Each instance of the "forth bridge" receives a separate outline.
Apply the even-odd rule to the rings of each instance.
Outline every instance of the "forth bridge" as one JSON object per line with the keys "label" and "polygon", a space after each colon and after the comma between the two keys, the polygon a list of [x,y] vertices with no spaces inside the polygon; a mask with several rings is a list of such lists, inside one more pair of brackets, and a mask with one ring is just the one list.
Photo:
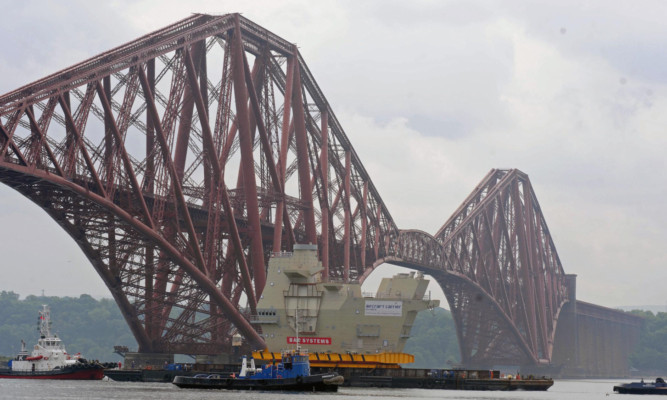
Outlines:
{"label": "forth bridge", "polygon": [[364,281],[374,269],[388,263],[428,273],[443,289],[455,322],[463,364],[469,367],[498,365],[561,366],[566,374],[582,376],[627,376],[628,356],[637,340],[642,319],[619,311],[577,300],[575,274],[565,272],[528,176],[517,169],[492,169],[435,234],[398,227],[328,102],[296,46],[236,13],[219,16],[197,14],[0,96],[0,180],[42,208],[77,243],[114,298],[143,353],[216,354],[230,350],[232,334],[238,332],[252,348],[263,347],[264,337],[249,323],[265,284],[268,259],[272,252],[289,251],[298,243],[317,244],[326,280]]}

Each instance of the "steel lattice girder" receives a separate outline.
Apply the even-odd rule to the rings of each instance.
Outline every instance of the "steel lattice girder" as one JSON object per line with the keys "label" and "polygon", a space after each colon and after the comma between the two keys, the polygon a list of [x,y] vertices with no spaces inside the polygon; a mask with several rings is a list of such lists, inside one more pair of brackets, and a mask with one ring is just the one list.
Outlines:
{"label": "steel lattice girder", "polygon": [[78,243],[118,303],[143,352],[220,353],[230,344],[231,332],[238,330],[256,347],[264,346],[262,338],[247,321],[247,314],[253,312],[264,285],[266,263],[271,251],[289,251],[295,242],[317,242],[330,279],[356,280],[385,254],[385,244],[398,230],[345,134],[295,46],[235,13],[222,16],[195,15],[0,97],[0,180],[44,208]]}
{"label": "steel lattice girder", "polygon": [[237,329],[258,348],[263,340],[247,321],[263,288],[266,262],[271,251],[290,250],[295,242],[319,242],[320,257],[330,279],[362,280],[378,265],[387,261],[428,272],[443,286],[455,318],[464,362],[549,361],[558,314],[566,298],[560,263],[527,176],[517,171],[491,171],[435,237],[417,230],[399,232],[331,109],[294,45],[235,14],[219,17],[198,14],[0,97],[0,179],[42,207],[75,239],[113,294],[140,345],[140,352],[218,353],[230,344],[231,333]]}
{"label": "steel lattice girder", "polygon": [[[455,271],[465,276],[478,287],[467,291],[468,302],[462,303],[457,312],[462,320],[467,318],[466,313],[483,313],[490,319],[499,320],[490,316],[501,311],[502,319],[513,330],[515,341],[523,350],[527,361],[538,363],[550,362],[552,353],[557,320],[562,307],[568,300],[565,275],[546,223],[527,175],[517,170],[492,170],[436,235],[437,239],[442,243]],[[491,329],[486,334],[490,337],[473,351],[472,338],[469,334],[464,340],[462,332],[462,356],[467,360],[497,358],[486,353],[498,350],[497,339],[508,333],[499,327],[495,332]],[[494,307],[482,307],[478,312],[472,299],[479,299],[480,288],[484,299],[492,300]]]}
{"label": "steel lattice girder", "polygon": [[467,365],[488,365],[541,364],[551,362],[556,325],[560,311],[568,299],[564,272],[535,195],[527,175],[517,170],[492,170],[443,226],[435,236],[416,230],[403,230],[391,238],[384,261],[421,270],[433,276],[443,289],[456,323],[463,363]]}

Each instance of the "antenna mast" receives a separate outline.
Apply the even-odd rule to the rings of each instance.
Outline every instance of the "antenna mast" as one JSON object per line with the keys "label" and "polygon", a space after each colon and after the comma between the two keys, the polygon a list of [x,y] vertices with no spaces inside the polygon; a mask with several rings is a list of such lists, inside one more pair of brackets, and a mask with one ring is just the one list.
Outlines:
{"label": "antenna mast", "polygon": [[298,298],[296,302],[295,318],[296,338],[296,348],[297,352],[300,352],[300,348],[299,329],[299,317]]}

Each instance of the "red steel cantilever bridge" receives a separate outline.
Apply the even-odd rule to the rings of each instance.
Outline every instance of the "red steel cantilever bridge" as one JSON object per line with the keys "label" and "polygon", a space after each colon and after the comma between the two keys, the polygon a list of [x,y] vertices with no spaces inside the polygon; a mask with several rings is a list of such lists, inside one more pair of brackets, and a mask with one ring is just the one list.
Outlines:
{"label": "red steel cantilever bridge", "polygon": [[387,262],[423,271],[434,277],[444,290],[455,319],[464,364],[536,364],[552,362],[558,318],[565,306],[574,302],[572,281],[565,274],[528,177],[518,170],[492,170],[436,235],[398,228],[296,46],[239,15],[216,16],[197,14],[30,84],[0,97],[0,180],[40,206],[76,241],[113,295],[138,342],[140,352],[159,353],[216,354],[229,348],[232,332],[240,332],[255,348],[264,345],[262,336],[249,322],[265,284],[267,260],[272,252],[289,251],[295,243],[317,243],[328,280],[363,280],[375,267]]}

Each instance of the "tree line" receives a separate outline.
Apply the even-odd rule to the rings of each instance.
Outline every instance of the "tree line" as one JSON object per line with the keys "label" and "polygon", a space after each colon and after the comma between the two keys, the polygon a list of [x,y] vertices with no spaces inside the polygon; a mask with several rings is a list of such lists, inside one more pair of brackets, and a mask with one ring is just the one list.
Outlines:
{"label": "tree line", "polygon": [[640,371],[646,371],[659,372],[663,373],[667,372],[667,349],[663,344],[667,343],[667,313],[661,312],[654,314],[650,311],[634,310],[630,313],[643,317],[644,319],[637,348],[630,357],[630,362],[632,367]]}
{"label": "tree line", "polygon": [[448,369],[456,367],[460,364],[460,354],[455,325],[452,317],[450,311],[442,308],[436,308],[432,310],[426,310],[419,313],[416,318],[411,332],[411,336],[408,340],[403,352],[414,355],[415,362],[405,366],[413,368],[425,368]]}
{"label": "tree line", "polygon": [[[0,294],[0,360],[4,357],[13,357],[21,348],[21,339],[25,340],[29,347],[36,343],[39,334],[38,327],[38,312],[45,303],[51,310],[52,332],[57,334],[63,341],[70,354],[81,353],[85,358],[103,361],[121,361],[120,357],[112,352],[115,345],[127,346],[131,351],[137,349],[137,343],[113,299],[97,299],[85,294],[78,297],[28,296],[24,299],[20,299],[18,293],[3,291]],[[461,362],[455,326],[450,311],[441,308],[419,312],[413,326],[411,336],[403,351],[415,355],[415,363],[406,366],[416,368],[453,368]],[[661,312],[654,314],[649,311],[634,311],[630,312],[645,318],[637,348],[630,357],[632,367],[641,371],[667,371],[667,350],[663,344],[667,342],[667,313]]]}
{"label": "tree line", "polygon": [[[52,331],[60,337],[70,354],[81,353],[84,358],[104,361],[121,361],[120,357],[112,352],[115,345],[125,345],[132,351],[136,351],[138,345],[113,299],[97,299],[85,294],[78,297],[28,296],[22,300],[17,293],[4,291],[0,293],[0,363],[3,357],[12,357],[18,353],[21,347],[21,339],[25,340],[29,349],[38,340],[38,312],[44,304],[49,305],[51,311]],[[458,347],[453,321],[450,312],[441,308],[430,311],[423,311],[417,317],[404,352],[415,355],[415,363],[408,366],[419,368],[449,368],[459,362]]]}

